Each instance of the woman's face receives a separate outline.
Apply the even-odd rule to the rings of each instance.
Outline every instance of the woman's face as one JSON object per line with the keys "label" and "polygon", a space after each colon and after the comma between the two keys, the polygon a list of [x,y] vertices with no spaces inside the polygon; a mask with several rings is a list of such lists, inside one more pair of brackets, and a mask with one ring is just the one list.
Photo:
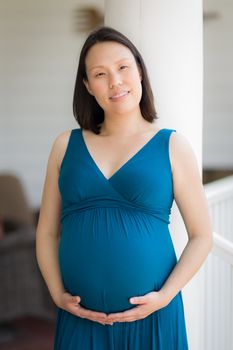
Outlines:
{"label": "woman's face", "polygon": [[90,94],[93,95],[98,103],[107,114],[122,114],[131,112],[140,109],[139,104],[142,96],[141,77],[141,73],[137,65],[134,57],[130,50],[125,46],[119,43],[111,41],[107,42],[98,43],[91,47],[86,57],[86,62],[85,60],[87,78],[84,82]]}

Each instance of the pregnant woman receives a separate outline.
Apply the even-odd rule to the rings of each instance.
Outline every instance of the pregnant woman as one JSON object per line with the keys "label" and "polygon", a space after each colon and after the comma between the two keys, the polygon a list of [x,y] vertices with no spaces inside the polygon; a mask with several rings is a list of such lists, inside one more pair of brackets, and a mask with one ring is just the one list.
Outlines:
{"label": "pregnant woman", "polygon": [[[194,153],[186,138],[173,129],[159,128],[156,122],[156,115],[151,88],[143,59],[135,46],[123,35],[110,27],[103,27],[91,33],[85,42],[81,52],[75,87],[73,105],[74,115],[80,127],[63,132],[55,139],[49,156],[37,232],[37,257],[39,265],[52,297],[58,308],[54,350],[187,350],[188,344],[181,290],[202,265],[212,246],[211,225],[205,196]],[[170,211],[174,198],[183,217],[188,235],[188,242],[179,260],[177,260],[168,226]]]}

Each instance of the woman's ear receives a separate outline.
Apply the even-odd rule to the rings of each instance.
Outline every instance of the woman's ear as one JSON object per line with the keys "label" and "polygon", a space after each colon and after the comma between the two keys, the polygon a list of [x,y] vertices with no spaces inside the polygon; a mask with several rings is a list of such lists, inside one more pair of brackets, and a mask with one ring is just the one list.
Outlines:
{"label": "woman's ear", "polygon": [[83,82],[86,88],[89,93],[89,94],[93,95],[93,93],[91,89],[90,88],[88,81],[85,79],[83,79]]}

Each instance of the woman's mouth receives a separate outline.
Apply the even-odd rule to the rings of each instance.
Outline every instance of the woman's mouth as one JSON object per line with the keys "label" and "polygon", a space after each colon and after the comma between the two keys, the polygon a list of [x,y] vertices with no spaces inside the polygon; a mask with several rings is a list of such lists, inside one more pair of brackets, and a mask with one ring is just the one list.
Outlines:
{"label": "woman's mouth", "polygon": [[129,93],[129,91],[123,91],[118,93],[117,93],[111,96],[110,99],[110,100],[114,101],[118,101],[122,99],[128,95]]}

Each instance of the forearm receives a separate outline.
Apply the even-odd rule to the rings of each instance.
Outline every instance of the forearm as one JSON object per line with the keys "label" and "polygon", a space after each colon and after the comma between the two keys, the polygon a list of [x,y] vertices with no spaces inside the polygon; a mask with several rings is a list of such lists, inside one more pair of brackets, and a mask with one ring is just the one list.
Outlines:
{"label": "forearm", "polygon": [[164,297],[168,304],[175,296],[189,281],[199,269],[203,263],[210,251],[212,247],[212,240],[204,237],[199,236],[189,239],[189,240],[181,255],[179,260],[173,270],[164,284],[160,290]]}
{"label": "forearm", "polygon": [[61,294],[65,292],[61,277],[58,259],[58,238],[56,238],[51,235],[44,235],[38,233],[36,243],[36,252],[38,264],[41,271],[43,277],[46,283],[52,298],[54,302],[58,305]]}

